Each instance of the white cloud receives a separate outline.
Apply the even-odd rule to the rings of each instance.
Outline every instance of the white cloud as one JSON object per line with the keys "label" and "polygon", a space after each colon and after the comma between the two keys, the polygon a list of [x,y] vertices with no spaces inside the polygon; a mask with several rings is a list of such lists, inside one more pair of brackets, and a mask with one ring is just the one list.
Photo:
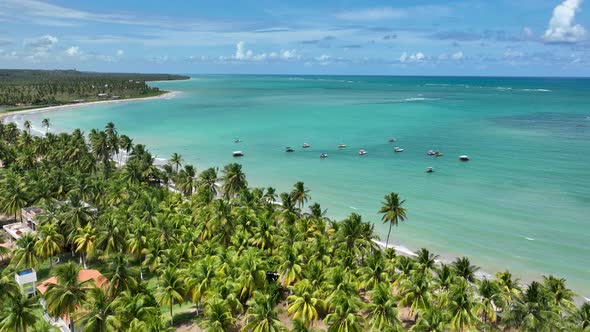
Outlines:
{"label": "white cloud", "polygon": [[28,47],[34,49],[39,49],[46,50],[50,49],[56,44],[59,42],[59,38],[49,35],[45,35],[43,36],[33,40],[25,40],[25,47]]}
{"label": "white cloud", "polygon": [[528,37],[532,37],[533,35],[533,30],[529,27],[525,26],[524,28],[523,26],[522,32],[524,36]]}
{"label": "white cloud", "polygon": [[511,49],[507,49],[504,53],[504,57],[507,58],[513,59],[516,58],[520,58],[524,56],[524,54],[523,52]]}
{"label": "white cloud", "polygon": [[[261,61],[287,61],[296,60],[301,58],[301,56],[296,49],[287,49],[265,53],[255,54],[251,49],[246,49],[246,45],[244,41],[239,41],[236,45],[236,51],[233,57],[229,58],[234,60],[243,61]],[[218,58],[221,61],[226,61],[229,59],[222,56]]]}
{"label": "white cloud", "polygon": [[453,54],[452,54],[451,58],[454,60],[461,60],[465,57],[464,56],[463,52],[459,51],[460,52],[457,52]]}
{"label": "white cloud", "polygon": [[124,51],[122,49],[118,49],[120,50],[117,50],[116,54],[118,57],[122,57],[124,55]]}
{"label": "white cloud", "polygon": [[399,59],[400,62],[420,62],[424,61],[426,57],[422,52],[418,52],[414,54],[408,54],[407,52],[403,52]]}
{"label": "white cloud", "polygon": [[71,46],[64,52],[69,56],[76,56],[81,54],[80,48],[77,46]]}
{"label": "white cloud", "polygon": [[407,14],[402,10],[398,10],[391,7],[383,7],[379,8],[370,8],[358,10],[354,10],[337,13],[335,16],[340,19],[344,20],[355,21],[374,21],[390,19],[399,18]]}
{"label": "white cloud", "polygon": [[584,27],[579,24],[574,24],[575,15],[584,0],[564,0],[563,2],[554,8],[552,16],[550,20],[549,25],[543,36],[543,39],[548,42],[561,43],[574,43],[583,40],[586,34]]}

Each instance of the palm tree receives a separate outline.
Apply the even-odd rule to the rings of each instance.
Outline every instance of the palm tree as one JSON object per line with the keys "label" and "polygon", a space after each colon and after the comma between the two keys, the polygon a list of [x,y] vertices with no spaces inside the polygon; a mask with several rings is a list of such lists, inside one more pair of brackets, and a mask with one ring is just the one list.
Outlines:
{"label": "palm tree", "polygon": [[291,193],[291,197],[294,202],[298,204],[299,208],[302,209],[304,204],[310,199],[309,193],[309,189],[305,188],[304,182],[298,181],[300,182],[295,183],[293,190]]}
{"label": "palm tree", "polygon": [[533,281],[528,287],[524,293],[522,299],[513,302],[503,316],[503,324],[508,327],[512,327],[524,332],[530,332],[537,331],[541,332],[554,330],[556,323],[559,319],[556,308],[550,304],[550,296],[540,283]]}
{"label": "palm tree", "polygon": [[235,196],[239,191],[247,187],[246,175],[242,171],[242,166],[236,163],[232,163],[225,166],[222,173],[223,173],[222,179],[223,181],[223,193],[226,198],[230,198]]}
{"label": "palm tree", "polygon": [[448,308],[452,317],[450,322],[457,331],[464,331],[465,328],[469,328],[475,325],[478,320],[474,313],[475,303],[473,299],[471,287],[466,280],[460,279],[460,281],[451,288],[449,294],[449,303]]}
{"label": "palm tree", "polygon": [[584,302],[579,309],[576,309],[568,319],[571,325],[572,330],[583,332],[587,332],[590,331],[590,302]]}
{"label": "palm tree", "polygon": [[90,224],[88,224],[82,228],[79,227],[74,238],[75,251],[81,253],[81,262],[86,269],[88,257],[94,253],[94,245],[96,240],[97,234],[97,230]]}
{"label": "palm tree", "polygon": [[24,233],[16,242],[17,247],[14,251],[12,261],[13,266],[25,268],[30,268],[35,266],[38,262],[37,250],[35,250],[36,237],[31,233]]}
{"label": "palm tree", "polygon": [[104,267],[105,271],[104,275],[109,282],[107,289],[109,296],[115,297],[120,293],[124,291],[136,288],[138,281],[138,274],[136,269],[129,266],[128,256],[118,253],[117,254],[109,255],[106,260]]}
{"label": "palm tree", "polygon": [[460,257],[462,258],[457,258],[452,262],[452,266],[457,276],[462,278],[471,283],[475,282],[476,278],[476,273],[480,268],[476,266],[472,265],[467,257]]}
{"label": "palm tree", "polygon": [[495,281],[491,281],[485,278],[479,283],[478,290],[479,301],[476,303],[474,312],[483,318],[484,325],[488,322],[495,323],[497,318],[496,312],[496,308],[501,301],[501,294],[500,289],[498,285]]}
{"label": "palm tree", "polygon": [[421,311],[422,313],[418,319],[416,323],[410,330],[412,332],[446,332],[451,330],[450,318],[446,311],[436,308],[434,309]]}
{"label": "palm tree", "polygon": [[90,331],[111,332],[120,331],[121,325],[120,317],[117,315],[115,303],[105,290],[97,287],[93,287],[88,290],[88,299],[74,316],[77,322],[82,328],[83,331]]}
{"label": "palm tree", "polygon": [[50,126],[50,120],[48,118],[44,118],[42,121],[42,127],[46,128],[46,134],[49,130]]}
{"label": "palm tree", "polygon": [[319,316],[319,312],[325,310],[326,306],[325,302],[314,293],[312,293],[310,287],[305,287],[308,288],[297,291],[300,287],[295,286],[295,294],[288,296],[287,301],[289,304],[288,309],[288,313],[292,315],[292,319],[304,322],[307,327],[310,327]]}
{"label": "palm tree", "polygon": [[41,306],[38,298],[34,296],[29,298],[19,292],[13,297],[9,297],[7,301],[0,312],[0,332],[23,332],[32,331],[37,322],[42,319],[40,316],[41,310]]}
{"label": "palm tree", "polygon": [[378,213],[383,213],[382,221],[385,223],[389,223],[389,229],[386,241],[386,250],[388,245],[391,229],[393,225],[397,226],[399,221],[403,222],[406,218],[406,209],[402,207],[405,200],[400,200],[398,194],[392,192],[384,197],[384,202],[383,200],[382,206]]}
{"label": "palm tree", "polygon": [[439,256],[431,253],[430,252],[427,248],[422,248],[416,252],[417,255],[416,260],[419,266],[419,269],[423,271],[424,272],[431,272],[436,266],[436,261]]}
{"label": "palm tree", "polygon": [[356,295],[350,296],[341,291],[340,294],[333,297],[330,306],[334,308],[334,311],[327,315],[324,320],[329,326],[327,330],[329,332],[363,332],[365,319],[363,317],[360,313],[364,303]]}
{"label": "palm tree", "polygon": [[129,156],[129,154],[131,150],[133,147],[133,143],[132,139],[125,135],[121,135],[119,138],[119,147],[125,151],[126,161]]}
{"label": "palm tree", "polygon": [[275,304],[271,295],[260,292],[256,292],[253,299],[249,303],[249,307],[246,313],[246,318],[247,324],[245,324],[241,331],[254,332],[273,332],[286,331],[286,329],[278,318],[278,314],[274,309]]}
{"label": "palm tree", "polygon": [[184,299],[185,286],[177,270],[172,267],[166,267],[158,279],[159,283],[156,289],[156,298],[159,304],[167,306],[170,311],[170,321],[172,327],[173,325],[173,305],[176,303],[182,303]]}
{"label": "palm tree", "polygon": [[403,280],[400,284],[400,289],[402,298],[400,301],[400,305],[409,306],[409,315],[417,315],[420,311],[429,310],[433,304],[430,277],[425,274],[412,274],[410,278]]}
{"label": "palm tree", "polygon": [[184,169],[182,169],[178,175],[178,179],[177,184],[178,188],[185,196],[189,196],[193,194],[193,191],[196,186],[196,169],[191,165],[185,165]]}
{"label": "palm tree", "polygon": [[566,280],[563,278],[558,278],[551,276],[543,276],[543,282],[545,287],[553,298],[555,303],[559,307],[569,311],[575,310],[575,305],[573,301],[575,294],[574,292],[566,287]]}
{"label": "palm tree", "polygon": [[[0,187],[0,211],[7,215],[14,215],[15,221],[22,208],[28,205],[28,191],[25,183],[23,179],[15,173],[11,172],[7,172],[2,180],[2,184]],[[22,216],[21,221],[22,223]]]}
{"label": "palm tree", "polygon": [[56,223],[47,223],[43,224],[39,227],[39,231],[37,235],[39,239],[34,246],[37,256],[44,258],[49,258],[50,266],[50,270],[52,270],[53,256],[59,253],[61,249],[64,244],[64,236],[59,233]]}
{"label": "palm tree", "polygon": [[[87,298],[88,288],[92,280],[82,282],[78,280],[78,275],[80,271],[80,267],[72,262],[57,266],[53,271],[57,284],[49,284],[46,292],[44,296],[46,303],[48,314],[53,317],[62,317],[71,318],[73,313],[80,308]],[[73,324],[73,319],[70,319],[70,324]]]}
{"label": "palm tree", "polygon": [[205,327],[204,332],[224,332],[230,330],[233,326],[235,320],[228,309],[227,303],[223,300],[219,298],[214,298],[206,303],[205,308],[205,315],[206,319],[202,322]]}
{"label": "palm tree", "polygon": [[24,121],[23,126],[28,133],[30,134],[31,128],[31,122],[29,120],[25,120],[27,121]]}
{"label": "palm tree", "polygon": [[175,168],[175,173],[178,173],[179,168],[182,164],[183,160],[181,155],[177,153],[173,153],[170,158],[169,160],[170,164],[174,166]]}
{"label": "palm tree", "polygon": [[394,326],[401,327],[401,323],[399,319],[399,314],[397,308],[396,299],[393,295],[389,283],[379,283],[370,293],[371,301],[368,305],[367,309],[368,311],[367,317],[369,320],[372,331],[383,331],[386,326]]}
{"label": "palm tree", "polygon": [[496,273],[497,282],[500,288],[502,301],[502,305],[508,305],[521,296],[522,292],[522,288],[519,284],[519,278],[514,278],[513,280],[511,273],[507,271]]}

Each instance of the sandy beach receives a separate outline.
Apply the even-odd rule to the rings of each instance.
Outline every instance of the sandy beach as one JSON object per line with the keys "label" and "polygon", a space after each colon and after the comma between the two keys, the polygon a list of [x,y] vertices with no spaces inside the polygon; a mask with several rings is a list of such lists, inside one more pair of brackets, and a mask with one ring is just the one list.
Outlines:
{"label": "sandy beach", "polygon": [[15,111],[11,111],[4,113],[0,113],[0,121],[7,117],[15,115],[30,114],[40,113],[64,109],[82,107],[93,105],[103,104],[122,103],[159,99],[167,99],[171,98],[180,93],[179,91],[169,91],[161,95],[142,98],[134,98],[124,99],[108,100],[88,102],[83,103],[69,104],[54,106],[35,108],[25,110]]}

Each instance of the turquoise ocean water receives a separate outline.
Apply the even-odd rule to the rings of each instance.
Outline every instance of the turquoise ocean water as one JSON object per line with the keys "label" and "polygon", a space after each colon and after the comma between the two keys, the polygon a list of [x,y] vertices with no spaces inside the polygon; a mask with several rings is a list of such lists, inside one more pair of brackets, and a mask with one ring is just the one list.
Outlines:
{"label": "turquoise ocean water", "polygon": [[[303,180],[311,190],[312,201],[320,202],[332,218],[342,218],[355,211],[374,223],[384,241],[387,229],[377,214],[383,196],[392,191],[400,193],[408,210],[408,220],[392,231],[392,242],[413,249],[427,247],[446,259],[466,255],[486,272],[510,269],[523,280],[537,279],[545,273],[566,277],[571,287],[584,296],[590,295],[590,79],[408,77],[310,76],[194,76],[190,81],[152,83],[163,89],[180,91],[175,98],[93,106],[41,114],[21,115],[11,118],[21,123],[26,117],[38,128],[42,118],[49,117],[55,130],[102,128],[109,121],[162,159],[177,151],[199,170],[236,161],[230,153],[241,149],[246,155],[238,161],[244,166],[251,186],[273,186],[287,192],[296,181]],[[445,156],[437,158],[425,155],[429,149],[441,151]],[[472,160],[462,164],[457,157],[468,154]],[[404,153],[393,153],[393,145],[405,148]],[[296,148],[295,153],[284,153],[286,145]],[[367,149],[367,156],[358,156],[358,149]],[[312,145],[308,150],[300,148],[304,141]],[[425,173],[427,166],[434,167],[435,173]],[[325,159],[318,158],[322,151],[330,155]],[[341,143],[349,145],[345,150],[336,148]],[[236,137],[244,141],[240,145],[233,142]],[[393,136],[398,142],[388,143]]]}

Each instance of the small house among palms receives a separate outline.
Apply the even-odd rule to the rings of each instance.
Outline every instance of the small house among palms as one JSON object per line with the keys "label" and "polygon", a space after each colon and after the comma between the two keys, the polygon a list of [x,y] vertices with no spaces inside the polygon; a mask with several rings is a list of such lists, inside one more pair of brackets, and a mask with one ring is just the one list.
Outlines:
{"label": "small house among palms", "polygon": [[33,206],[21,208],[21,221],[10,224],[4,225],[3,228],[11,237],[11,240],[17,240],[21,238],[24,234],[33,233],[37,232],[38,222],[35,217],[44,213],[43,209]]}
{"label": "small house among palms", "polygon": [[32,268],[22,270],[15,273],[15,279],[17,283],[21,288],[24,294],[28,296],[35,295],[35,284],[37,280],[37,276],[36,271]]}
{"label": "small house among palms", "polygon": [[[77,280],[81,283],[88,283],[88,287],[93,287],[95,286],[100,288],[107,285],[108,281],[98,270],[90,269],[83,269],[78,273]],[[52,325],[58,328],[63,332],[75,332],[79,330],[74,323],[71,326],[69,317],[50,317],[46,311],[46,304],[44,300],[40,300],[45,310],[44,318]],[[52,277],[39,284],[36,288],[40,294],[45,295],[48,289],[51,284],[58,284],[56,277]],[[73,330],[69,327],[74,326]]]}

